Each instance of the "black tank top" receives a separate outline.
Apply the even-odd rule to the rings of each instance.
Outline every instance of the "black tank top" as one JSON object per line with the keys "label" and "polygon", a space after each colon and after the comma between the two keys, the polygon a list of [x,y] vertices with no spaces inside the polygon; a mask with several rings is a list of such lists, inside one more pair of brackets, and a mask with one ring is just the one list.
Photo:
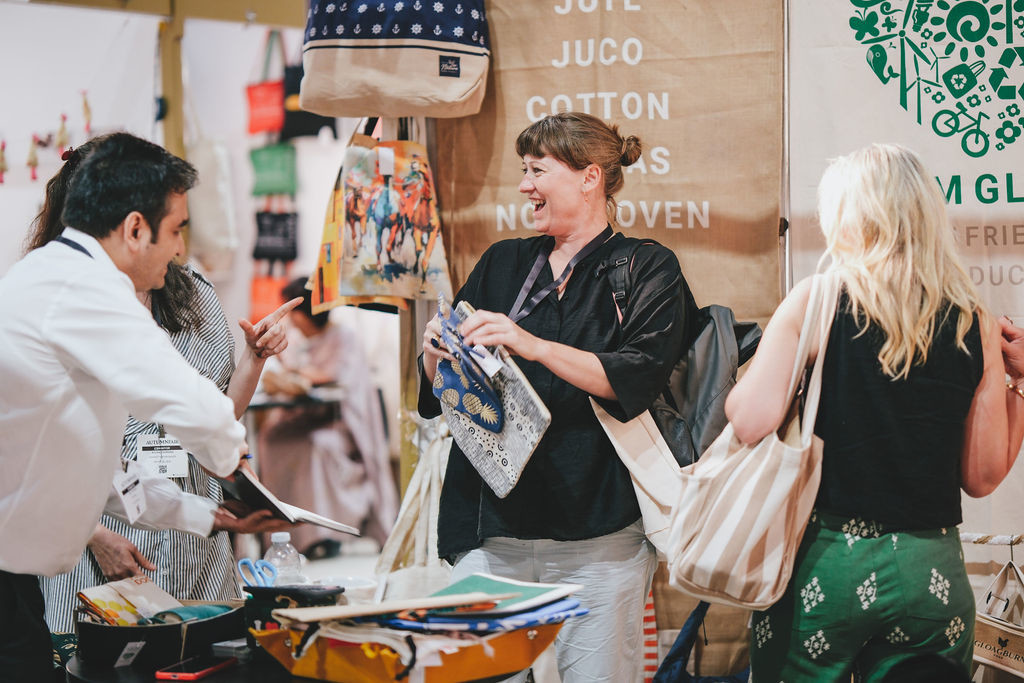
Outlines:
{"label": "black tank top", "polygon": [[966,417],[983,370],[982,348],[977,314],[965,339],[968,355],[955,345],[956,316],[937,316],[937,327],[926,364],[913,366],[907,378],[895,380],[883,374],[877,357],[884,335],[874,326],[858,337],[859,327],[849,309],[850,303],[844,290],[832,327],[824,363],[821,400],[814,432],[824,440],[822,479],[816,504],[824,512],[879,521],[896,530],[918,530],[954,526],[962,521],[960,498],[960,463]]}

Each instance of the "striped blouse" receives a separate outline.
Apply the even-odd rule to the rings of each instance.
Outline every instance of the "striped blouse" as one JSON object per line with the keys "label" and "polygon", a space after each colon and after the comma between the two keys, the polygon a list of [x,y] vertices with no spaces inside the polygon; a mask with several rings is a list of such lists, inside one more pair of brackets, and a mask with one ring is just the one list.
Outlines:
{"label": "striped blouse", "polygon": [[[127,538],[158,568],[154,572],[144,572],[160,586],[178,599],[221,600],[241,596],[233,570],[233,555],[227,532],[221,530],[207,539],[175,530],[152,531],[134,528],[115,518],[105,515],[99,520],[107,528]],[[204,277],[189,268],[195,282],[201,323],[199,331],[184,331],[170,335],[174,345],[187,361],[225,391],[234,370],[234,342],[226,319],[213,287]],[[41,577],[41,587],[45,600],[45,618],[52,632],[61,633],[74,631],[73,609],[79,604],[76,595],[79,590],[106,582],[97,562],[87,548],[74,570],[54,577]],[[205,496],[219,502],[223,497],[219,484],[189,456],[189,477],[173,479],[185,492]],[[157,434],[160,426],[128,418],[121,455],[125,459],[137,459],[137,438],[143,434]]]}

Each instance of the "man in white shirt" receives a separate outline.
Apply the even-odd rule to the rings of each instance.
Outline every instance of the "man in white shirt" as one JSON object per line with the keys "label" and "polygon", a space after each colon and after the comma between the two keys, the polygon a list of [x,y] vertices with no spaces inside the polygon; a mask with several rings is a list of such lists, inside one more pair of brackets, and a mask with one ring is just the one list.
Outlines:
{"label": "man in white shirt", "polygon": [[[168,262],[184,250],[182,231],[188,219],[186,192],[196,183],[195,169],[156,145],[121,132],[102,141],[72,178],[63,215],[66,228],[57,240],[26,255],[0,281],[0,485],[0,675],[6,680],[44,681],[52,677],[51,646],[36,575],[54,575],[74,567],[108,499],[112,475],[119,466],[120,443],[128,414],[163,425],[205,468],[222,477],[236,470],[244,445],[245,430],[235,419],[232,401],[182,359],[134,292],[162,288]],[[114,503],[107,511],[126,515],[124,506]]]}

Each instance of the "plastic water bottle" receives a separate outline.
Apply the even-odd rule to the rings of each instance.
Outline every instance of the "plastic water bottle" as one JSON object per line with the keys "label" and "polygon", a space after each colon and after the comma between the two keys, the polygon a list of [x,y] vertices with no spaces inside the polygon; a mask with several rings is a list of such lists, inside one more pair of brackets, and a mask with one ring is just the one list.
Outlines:
{"label": "plastic water bottle", "polygon": [[275,566],[279,572],[274,585],[291,585],[307,583],[307,579],[301,572],[301,559],[297,550],[290,542],[291,538],[289,532],[273,532],[271,538],[272,544],[265,553],[264,559]]}

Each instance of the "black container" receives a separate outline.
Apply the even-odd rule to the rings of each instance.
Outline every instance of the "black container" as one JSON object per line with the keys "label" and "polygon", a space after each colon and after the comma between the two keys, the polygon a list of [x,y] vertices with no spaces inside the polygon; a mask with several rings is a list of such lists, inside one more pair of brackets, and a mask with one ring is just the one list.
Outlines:
{"label": "black container", "polygon": [[[245,620],[247,628],[262,630],[279,628],[280,624],[272,616],[271,612],[275,609],[297,607],[329,606],[338,604],[345,588],[334,586],[299,585],[285,585],[273,587],[246,586],[242,589],[251,595],[245,601]],[[248,631],[246,636],[249,647],[258,650],[262,649]]]}
{"label": "black container", "polygon": [[[208,652],[213,643],[242,637],[246,632],[244,609],[236,603],[217,603],[232,606],[230,611],[209,618],[180,623],[136,626],[124,626],[101,624],[85,621],[76,621],[78,639],[78,656],[92,666],[112,667],[129,643],[141,642],[145,643],[132,662],[133,669],[150,671],[170,665],[187,658]],[[183,601],[183,604],[202,604],[195,601]]]}

